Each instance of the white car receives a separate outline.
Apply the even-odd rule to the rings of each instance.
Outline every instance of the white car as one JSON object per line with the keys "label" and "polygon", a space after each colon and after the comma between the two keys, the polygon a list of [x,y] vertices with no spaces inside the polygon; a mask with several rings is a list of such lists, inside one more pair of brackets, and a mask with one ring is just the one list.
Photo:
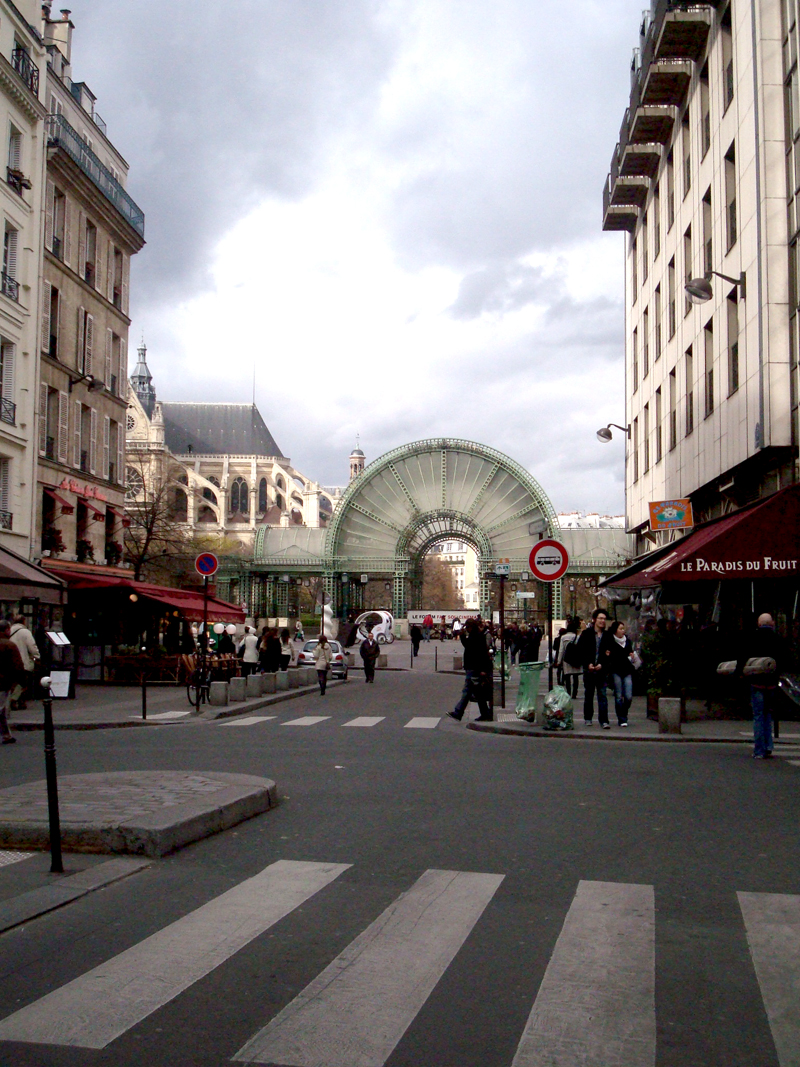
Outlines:
{"label": "white car", "polygon": [[394,617],[389,611],[381,609],[362,613],[356,620],[358,640],[364,641],[370,631],[379,644],[391,643],[396,639],[393,631]]}
{"label": "white car", "polygon": [[[328,640],[333,656],[330,667],[331,676],[347,680],[348,672],[346,653],[338,641]],[[318,644],[318,639],[306,641],[298,655],[298,666],[307,666],[316,667],[316,661],[313,654]]]}

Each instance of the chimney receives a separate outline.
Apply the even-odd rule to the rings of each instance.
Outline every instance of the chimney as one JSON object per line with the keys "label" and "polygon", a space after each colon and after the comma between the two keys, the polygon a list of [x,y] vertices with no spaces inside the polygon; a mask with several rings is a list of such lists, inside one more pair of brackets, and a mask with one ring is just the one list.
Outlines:
{"label": "chimney", "polygon": [[67,64],[71,64],[71,54],[72,34],[74,26],[70,19],[71,9],[61,9],[61,19],[52,20],[51,11],[52,0],[43,0],[42,9],[44,20],[44,32],[45,44],[51,44],[57,47]]}

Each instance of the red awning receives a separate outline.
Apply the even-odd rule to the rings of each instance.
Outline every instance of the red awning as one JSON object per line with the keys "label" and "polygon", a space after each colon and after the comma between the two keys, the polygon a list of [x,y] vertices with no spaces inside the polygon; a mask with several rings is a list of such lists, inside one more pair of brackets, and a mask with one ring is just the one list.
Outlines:
{"label": "red awning", "polygon": [[107,505],[106,512],[111,512],[115,517],[119,519],[123,528],[129,528],[131,525],[131,520],[127,513],[112,505]]}
{"label": "red awning", "polygon": [[62,497],[53,489],[49,487],[44,487],[44,492],[56,502],[60,505],[62,514],[72,514],[74,510],[74,505]]}
{"label": "red awning", "polygon": [[704,524],[673,545],[663,547],[603,582],[604,587],[643,588],[675,581],[717,580],[800,577],[800,486],[795,485],[731,514]]}
{"label": "red awning", "polygon": [[105,513],[97,508],[93,501],[87,497],[78,494],[78,498],[94,515],[95,520],[104,519],[105,517]]}

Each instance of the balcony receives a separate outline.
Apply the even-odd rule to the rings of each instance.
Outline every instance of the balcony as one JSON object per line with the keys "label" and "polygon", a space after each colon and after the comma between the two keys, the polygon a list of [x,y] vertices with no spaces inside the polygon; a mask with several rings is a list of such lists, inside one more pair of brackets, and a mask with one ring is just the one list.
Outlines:
{"label": "balcony", "polygon": [[32,94],[38,98],[39,90],[39,71],[29,54],[24,48],[17,47],[12,50],[12,66]]}
{"label": "balcony", "polygon": [[609,177],[604,188],[603,207],[603,231],[621,231],[634,232],[639,219],[640,211],[638,207],[633,204],[611,204],[612,184]]}
{"label": "balcony", "polygon": [[12,426],[16,425],[15,421],[16,415],[16,404],[4,397],[0,397],[0,421]]}
{"label": "balcony", "polygon": [[142,211],[79,135],[61,115],[49,115],[46,120],[47,128],[47,148],[62,148],[119,212],[140,236],[144,238],[144,215]]}
{"label": "balcony", "polygon": [[668,106],[681,107],[687,95],[692,75],[692,66],[691,62],[671,60],[651,63],[645,73],[642,82],[641,101],[644,106]]}
{"label": "balcony", "polygon": [[7,511],[0,511],[0,530],[11,531],[13,528],[13,516],[11,512]]}
{"label": "balcony", "polygon": [[675,113],[672,107],[665,106],[637,106],[629,126],[628,141],[635,144],[646,144],[655,143],[667,146],[671,142],[675,119]]}
{"label": "balcony", "polygon": [[4,271],[0,275],[0,288],[4,296],[16,302],[19,302],[19,282]]}
{"label": "balcony", "polygon": [[654,180],[658,174],[663,154],[663,147],[658,144],[627,144],[622,152],[618,171],[619,177],[643,176]]}
{"label": "balcony", "polygon": [[667,5],[662,1],[659,7],[666,7],[662,20],[653,20],[658,29],[654,37],[654,46],[653,53],[656,60],[671,60],[677,59],[698,62],[703,56],[711,27],[712,15],[710,8],[718,6],[719,0],[701,5],[687,6],[682,9],[674,9],[674,3]]}
{"label": "balcony", "polygon": [[630,177],[619,177],[613,185],[610,195],[610,204],[614,206],[635,206],[642,209],[646,202],[650,185],[649,179],[641,176],[632,176]]}
{"label": "balcony", "polygon": [[22,172],[14,168],[7,167],[7,184],[21,197],[24,189],[32,189],[32,183]]}

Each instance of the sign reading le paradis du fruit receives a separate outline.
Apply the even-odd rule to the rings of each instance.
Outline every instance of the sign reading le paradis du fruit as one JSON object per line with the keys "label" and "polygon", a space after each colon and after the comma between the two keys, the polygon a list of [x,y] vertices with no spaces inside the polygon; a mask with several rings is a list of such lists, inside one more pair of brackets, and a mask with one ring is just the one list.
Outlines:
{"label": "sign reading le paradis du fruit", "polygon": [[691,499],[676,499],[664,501],[650,502],[649,507],[650,527],[651,531],[692,528],[694,524]]}

